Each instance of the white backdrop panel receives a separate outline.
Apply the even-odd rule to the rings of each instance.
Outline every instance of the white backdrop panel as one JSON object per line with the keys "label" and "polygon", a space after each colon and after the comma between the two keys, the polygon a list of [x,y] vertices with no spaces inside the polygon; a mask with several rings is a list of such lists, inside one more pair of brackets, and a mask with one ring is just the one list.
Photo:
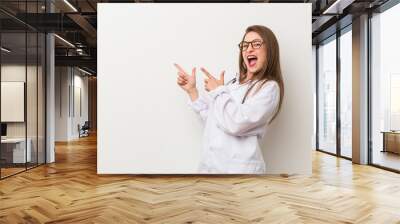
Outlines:
{"label": "white backdrop panel", "polygon": [[[170,174],[195,173],[200,157],[203,127],[199,118],[186,104],[188,97],[176,84],[176,70],[172,63],[179,62],[188,72],[193,67],[203,66],[216,75],[222,70],[226,70],[225,80],[231,79],[238,70],[238,45],[247,26],[258,24],[271,28],[276,35],[280,44],[281,64],[285,85],[285,96],[281,113],[272,124],[263,144],[263,151],[268,173],[310,174],[313,125],[313,82],[311,56],[311,4],[202,4],[106,4],[98,4],[98,174]],[[198,87],[203,91],[203,75],[198,71]]]}

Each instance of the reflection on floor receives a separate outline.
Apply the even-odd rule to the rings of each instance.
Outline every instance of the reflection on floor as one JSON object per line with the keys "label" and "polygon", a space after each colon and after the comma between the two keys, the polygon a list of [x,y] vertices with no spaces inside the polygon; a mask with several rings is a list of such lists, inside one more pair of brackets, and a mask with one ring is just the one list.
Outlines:
{"label": "reflection on floor", "polygon": [[24,163],[17,164],[9,163],[5,163],[2,161],[4,163],[0,163],[0,167],[2,167],[0,170],[0,177],[3,178],[13,175],[26,170],[37,166],[37,164],[36,163],[32,163],[30,162],[25,165]]}
{"label": "reflection on floor", "polygon": [[373,154],[373,164],[375,164],[393,169],[399,170],[400,172],[400,155],[390,152],[383,152],[376,150]]}
{"label": "reflection on floor", "polygon": [[342,147],[341,150],[341,155],[345,157],[352,158],[352,150],[353,149],[349,148]]}
{"label": "reflection on floor", "polygon": [[25,170],[25,167],[21,168],[17,167],[19,168],[1,168],[1,177],[3,178],[11,175]]}

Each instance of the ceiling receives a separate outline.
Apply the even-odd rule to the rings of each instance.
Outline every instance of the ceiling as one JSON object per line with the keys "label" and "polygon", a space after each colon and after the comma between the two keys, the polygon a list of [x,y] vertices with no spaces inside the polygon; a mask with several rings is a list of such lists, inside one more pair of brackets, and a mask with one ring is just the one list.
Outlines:
{"label": "ceiling", "polygon": [[[180,2],[203,2],[214,3],[227,1],[205,0],[198,1],[178,0],[173,1],[163,0],[156,0],[152,1],[148,0],[47,0],[47,8],[45,0],[24,1],[18,0],[1,0],[0,5],[0,23],[2,32],[6,34],[4,38],[10,38],[6,41],[17,50],[19,46],[24,46],[25,40],[22,36],[26,29],[30,31],[49,32],[55,32],[60,38],[55,38],[56,48],[56,65],[64,65],[84,67],[96,73],[97,43],[97,3],[103,3],[107,2],[118,3],[135,3],[142,2],[146,3],[151,2],[161,3]],[[238,0],[232,0],[228,2],[245,3],[251,2],[256,3],[268,2],[271,3],[312,3],[312,18],[313,42],[314,44],[331,35],[335,32],[338,26],[337,20],[341,20],[340,26],[345,26],[351,23],[351,18],[367,10],[375,8],[389,0],[340,0],[338,5],[334,0],[255,0],[248,1]],[[35,47],[34,44],[30,44],[27,51],[31,52],[30,46]],[[286,17],[290,17],[290,15],[283,15],[282,20]]]}

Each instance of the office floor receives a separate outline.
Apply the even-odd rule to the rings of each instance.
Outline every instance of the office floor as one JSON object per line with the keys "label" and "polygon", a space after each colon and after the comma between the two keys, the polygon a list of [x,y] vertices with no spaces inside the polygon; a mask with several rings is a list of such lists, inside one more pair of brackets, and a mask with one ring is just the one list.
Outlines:
{"label": "office floor", "polygon": [[56,144],[56,163],[36,168],[4,180],[0,181],[0,223],[177,223],[350,223],[400,223],[400,175],[369,166],[354,165],[349,161],[318,152],[313,153],[313,173],[312,177],[294,176],[247,176],[243,175],[231,176],[175,176],[133,176],[126,175],[100,176],[96,175],[96,137],[92,136],[73,142]]}

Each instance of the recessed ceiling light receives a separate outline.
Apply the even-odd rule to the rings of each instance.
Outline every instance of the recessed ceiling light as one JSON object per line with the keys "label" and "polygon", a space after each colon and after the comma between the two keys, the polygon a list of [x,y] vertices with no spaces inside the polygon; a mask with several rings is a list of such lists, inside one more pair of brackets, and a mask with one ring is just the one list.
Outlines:
{"label": "recessed ceiling light", "polygon": [[73,11],[78,12],[78,10],[69,2],[67,1],[69,0],[64,0],[64,1]]}
{"label": "recessed ceiling light", "polygon": [[60,36],[56,34],[53,35],[68,45],[74,48],[75,48],[75,45],[74,45],[70,42]]}
{"label": "recessed ceiling light", "polygon": [[356,0],[337,0],[331,4],[327,9],[326,8],[322,14],[342,14],[344,9],[354,2]]}
{"label": "recessed ceiling light", "polygon": [[89,75],[92,76],[92,74],[87,71],[82,69],[78,67],[78,71],[79,70],[84,73]]}
{"label": "recessed ceiling light", "polygon": [[7,53],[10,53],[12,51],[4,47],[1,47],[1,51],[3,51]]}

